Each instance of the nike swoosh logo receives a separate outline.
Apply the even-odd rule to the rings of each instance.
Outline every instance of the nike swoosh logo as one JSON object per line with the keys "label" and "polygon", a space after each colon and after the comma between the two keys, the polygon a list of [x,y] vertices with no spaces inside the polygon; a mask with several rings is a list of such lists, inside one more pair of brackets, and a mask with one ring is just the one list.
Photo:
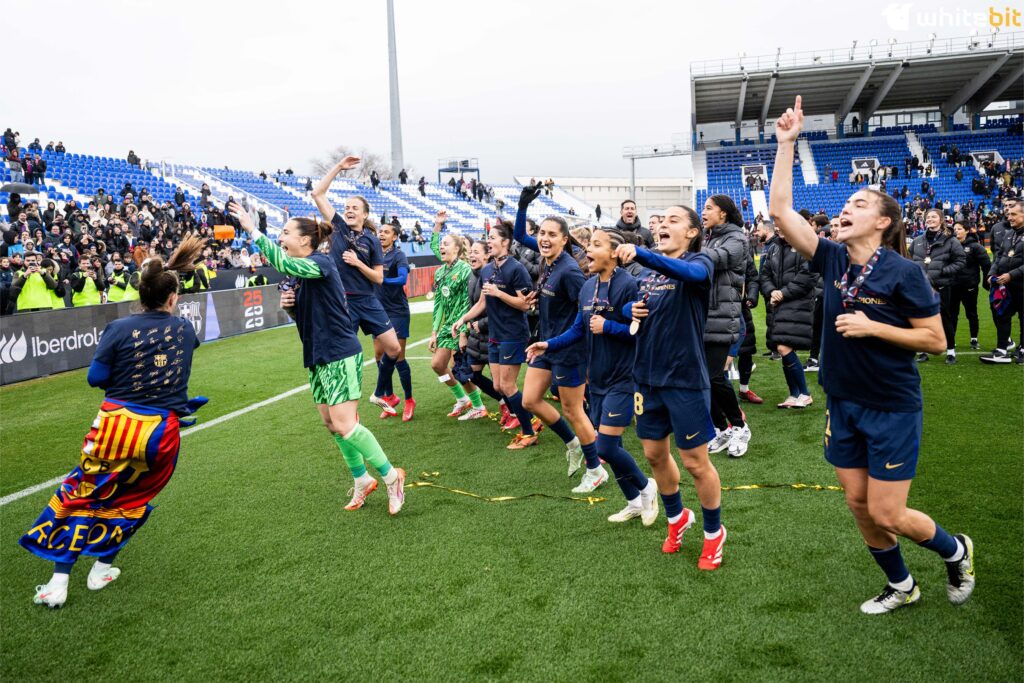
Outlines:
{"label": "nike swoosh logo", "polygon": [[690,440],[694,438],[700,434],[699,430],[698,432],[686,436],[686,440]]}
{"label": "nike swoosh logo", "polygon": [[610,413],[609,412],[608,417],[611,418],[617,417],[623,415],[620,413]]}
{"label": "nike swoosh logo", "polygon": [[560,379],[559,380],[564,378],[566,376],[560,376],[556,375],[556,379]]}
{"label": "nike swoosh logo", "polygon": [[893,464],[887,463],[886,462],[885,467],[888,471],[889,470],[895,469],[903,465],[905,463],[899,463]]}
{"label": "nike swoosh logo", "polygon": [[512,358],[514,356],[510,355],[508,355],[503,357],[505,358],[503,359],[507,360]]}

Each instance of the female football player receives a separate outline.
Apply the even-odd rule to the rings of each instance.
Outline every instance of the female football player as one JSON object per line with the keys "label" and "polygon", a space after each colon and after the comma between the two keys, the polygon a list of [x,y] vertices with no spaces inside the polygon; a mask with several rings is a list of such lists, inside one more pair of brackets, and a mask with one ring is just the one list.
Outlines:
{"label": "female football player", "polygon": [[[399,245],[396,227],[390,224],[384,224],[377,230],[383,253],[382,261],[384,278],[377,294],[394,327],[401,350],[398,361],[395,366],[401,382],[405,399],[403,414],[403,421],[410,421],[414,418],[415,402],[412,392],[411,370],[405,355],[410,323],[410,310],[405,288],[408,279],[409,267],[406,255]],[[387,379],[383,397],[393,408],[400,400],[395,396],[391,379]],[[384,352],[384,344],[378,338],[374,338],[375,355],[379,368]],[[387,411],[382,411],[381,418],[391,417],[394,413]]]}

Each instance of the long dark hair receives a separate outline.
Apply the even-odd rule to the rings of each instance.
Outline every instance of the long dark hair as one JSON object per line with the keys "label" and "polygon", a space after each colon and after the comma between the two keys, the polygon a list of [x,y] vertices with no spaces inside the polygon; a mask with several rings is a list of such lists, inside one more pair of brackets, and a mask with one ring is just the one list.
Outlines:
{"label": "long dark hair", "polygon": [[[687,217],[689,227],[697,229],[697,234],[690,243],[688,247],[688,252],[696,253],[701,251],[703,247],[704,232],[702,228],[700,217],[694,209],[688,206],[678,204],[673,206],[682,210]],[[724,195],[715,195],[725,197],[731,203],[730,199]],[[731,206],[735,211],[735,205]],[[725,209],[719,205],[719,208]]]}
{"label": "long dark hair", "polygon": [[885,230],[882,237],[882,246],[897,252],[901,256],[908,257],[905,225],[902,219],[902,211],[898,202],[886,193],[871,189],[865,189],[863,190],[876,197],[880,216],[890,219],[890,224]]}
{"label": "long dark hair", "polygon": [[513,231],[513,226],[508,220],[503,220],[493,224],[490,231],[497,231],[502,241],[509,241],[509,251],[511,251],[511,246]]}
{"label": "long dark hair", "polygon": [[583,246],[571,233],[566,220],[560,216],[555,215],[544,218],[542,222],[550,221],[557,224],[562,235],[567,238],[567,242],[566,249],[571,256],[573,256],[572,246],[574,246],[579,249],[584,250]]}
{"label": "long dark hair", "polygon": [[200,258],[207,241],[195,235],[188,234],[173,252],[166,263],[159,257],[153,257],[144,263],[138,287],[141,304],[148,310],[156,310],[163,307],[170,295],[178,291],[179,283],[179,274],[192,273],[195,269],[195,264]]}
{"label": "long dark hair", "polygon": [[[714,204],[726,214],[726,222],[742,227],[744,223],[742,214],[733,201],[728,195],[719,194],[709,196],[708,200]],[[700,221],[695,225],[700,226]],[[689,207],[680,207],[686,209]]]}
{"label": "long dark hair", "polygon": [[311,241],[311,247],[315,252],[320,244],[328,238],[333,233],[333,225],[329,222],[307,217],[298,217],[290,219],[296,223],[297,230],[301,236],[308,236]]}

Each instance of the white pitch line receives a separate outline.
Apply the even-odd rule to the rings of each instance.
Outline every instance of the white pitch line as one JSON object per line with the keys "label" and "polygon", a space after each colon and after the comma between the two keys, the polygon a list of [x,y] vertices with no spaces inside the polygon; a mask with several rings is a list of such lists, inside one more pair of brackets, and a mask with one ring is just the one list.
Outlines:
{"label": "white pitch line", "polygon": [[[196,432],[212,427],[297,394],[309,390],[309,383],[303,385],[213,419],[183,430],[179,433],[182,438]],[[60,476],[7,495],[0,497],[0,508],[13,502],[43,490],[48,489],[62,482],[69,474]],[[407,345],[407,349],[427,343],[430,338],[425,338]],[[375,359],[371,358],[363,362],[363,367],[375,364]]]}

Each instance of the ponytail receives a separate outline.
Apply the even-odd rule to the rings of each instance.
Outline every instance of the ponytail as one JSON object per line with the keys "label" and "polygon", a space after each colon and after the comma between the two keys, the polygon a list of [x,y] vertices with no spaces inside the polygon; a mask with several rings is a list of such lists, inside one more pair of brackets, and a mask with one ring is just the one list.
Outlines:
{"label": "ponytail", "polygon": [[139,285],[140,302],[148,310],[157,310],[164,306],[170,296],[179,290],[179,273],[194,273],[195,265],[206,245],[206,240],[189,233],[169,258],[166,264],[160,257],[154,257],[143,261]]}
{"label": "ponytail", "polygon": [[326,241],[333,232],[333,224],[314,218],[299,217],[291,219],[295,224],[299,234],[310,238],[311,247],[315,252],[320,244]]}
{"label": "ponytail", "polygon": [[883,233],[882,240],[882,246],[894,251],[904,258],[908,257],[905,225],[902,219],[902,211],[898,202],[886,193],[870,189],[863,190],[875,196],[878,201],[878,210],[881,217],[890,218],[890,224]]}

